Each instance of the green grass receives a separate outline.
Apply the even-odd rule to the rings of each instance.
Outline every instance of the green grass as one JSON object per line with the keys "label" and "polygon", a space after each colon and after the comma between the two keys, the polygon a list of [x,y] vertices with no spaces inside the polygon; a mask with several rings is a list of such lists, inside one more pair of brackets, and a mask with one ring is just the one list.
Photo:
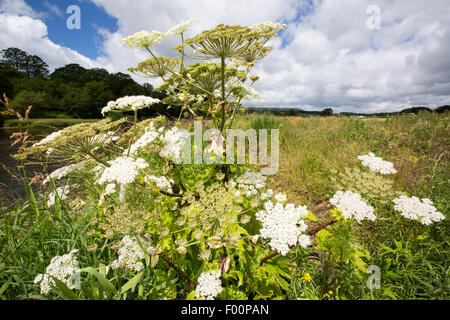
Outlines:
{"label": "green grass", "polygon": [[9,128],[14,127],[32,127],[43,126],[60,127],[64,127],[85,122],[92,122],[99,121],[96,119],[66,119],[47,118],[43,119],[32,119],[25,121],[25,123],[21,121],[16,119],[10,120],[6,120],[3,126]]}
{"label": "green grass", "polygon": [[[450,225],[449,216],[450,182],[449,114],[422,113],[417,116],[410,115],[394,116],[382,119],[374,118],[338,117],[308,117],[239,116],[235,121],[234,128],[280,129],[280,169],[277,175],[270,178],[270,186],[287,192],[289,202],[307,205],[323,221],[329,219],[327,201],[337,190],[330,178],[330,172],[334,169],[339,171],[346,167],[359,167],[357,156],[371,152],[393,163],[398,172],[393,178],[396,188],[411,196],[430,197],[438,210],[446,216],[445,220],[435,225],[427,226],[400,218],[391,208],[381,205],[377,212],[378,219],[375,223],[358,225],[352,230],[360,242],[368,251],[371,256],[365,260],[370,265],[380,266],[381,272],[381,290],[369,290],[366,285],[367,275],[355,271],[354,266],[329,260],[324,261],[324,270],[317,269],[317,262],[304,254],[304,249],[292,250],[290,255],[293,278],[285,297],[293,299],[450,299]],[[112,260],[113,252],[96,238],[86,236],[86,228],[93,212],[77,213],[59,205],[49,211],[42,208],[29,189],[29,198],[20,202],[12,208],[3,198],[0,204],[0,299],[42,299],[33,280],[37,273],[42,272],[52,257],[66,253],[75,246],[79,249],[82,265],[97,266]],[[160,284],[145,284],[144,292],[148,294],[140,298],[159,299],[164,298],[153,294],[152,287]],[[88,249],[96,244],[101,246],[95,255]],[[312,278],[310,282],[305,282],[302,277],[307,271]],[[94,284],[94,297],[103,295]],[[53,293],[46,298],[60,298]],[[58,121],[69,121],[50,119],[53,125]],[[31,120],[41,123],[46,120]],[[115,277],[109,273],[108,279]]]}

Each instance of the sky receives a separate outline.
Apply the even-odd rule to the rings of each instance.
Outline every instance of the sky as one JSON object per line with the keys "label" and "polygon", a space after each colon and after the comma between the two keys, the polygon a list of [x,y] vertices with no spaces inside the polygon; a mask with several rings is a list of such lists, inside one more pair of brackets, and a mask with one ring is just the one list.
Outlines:
{"label": "sky", "polygon": [[[284,22],[287,26],[271,43],[275,48],[266,58],[257,64],[252,73],[261,77],[255,86],[267,103],[266,107],[294,107],[306,110],[320,110],[330,107],[336,112],[359,112],[364,113],[397,111],[414,106],[426,106],[431,108],[450,103],[450,8],[448,0],[216,0],[17,0],[0,0],[0,49],[15,47],[39,56],[48,63],[51,71],[66,64],[77,63],[87,68],[104,68],[111,72],[123,72],[149,57],[146,51],[128,48],[120,42],[122,38],[142,30],[156,30],[164,32],[178,23],[194,18],[195,22],[187,37],[220,24],[250,25],[264,21]],[[177,54],[171,49],[178,43],[176,38],[170,38],[154,48],[158,55],[173,56]],[[80,9],[80,28],[68,28],[68,20],[73,23],[73,4]],[[144,79],[133,76],[140,83],[149,82],[156,86],[161,83],[157,80]]]}

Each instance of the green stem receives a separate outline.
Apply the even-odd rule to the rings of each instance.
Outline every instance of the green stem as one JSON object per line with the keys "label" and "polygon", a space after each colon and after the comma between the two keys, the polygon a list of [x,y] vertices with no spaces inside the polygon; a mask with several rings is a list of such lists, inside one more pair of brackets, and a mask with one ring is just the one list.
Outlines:
{"label": "green stem", "polygon": [[[152,55],[152,57],[156,59],[162,66],[170,72],[175,75],[181,75],[176,72],[168,67],[160,61],[158,57],[154,55],[152,51],[147,47],[148,52]],[[212,93],[198,86],[190,81],[186,79],[183,80],[185,81],[192,86],[210,95],[212,95]]]}
{"label": "green stem", "polygon": [[136,136],[136,132],[137,116],[137,110],[134,110],[134,116],[133,133],[133,137],[132,136],[130,139],[127,155],[128,158],[130,151],[133,139],[134,136],[135,138]]}

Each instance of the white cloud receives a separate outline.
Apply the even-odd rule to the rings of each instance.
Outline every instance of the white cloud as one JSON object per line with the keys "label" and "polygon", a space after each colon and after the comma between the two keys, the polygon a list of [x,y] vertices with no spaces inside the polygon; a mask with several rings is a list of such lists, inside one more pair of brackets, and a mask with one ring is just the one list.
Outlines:
{"label": "white cloud", "polygon": [[42,13],[38,13],[33,10],[24,0],[4,0],[0,1],[0,13],[6,13],[18,15],[24,15],[29,16],[35,18],[40,18],[44,15]]}
{"label": "white cloud", "polygon": [[[268,20],[289,23],[281,38],[274,39],[272,43],[276,49],[255,68],[255,73],[261,76],[255,87],[272,107],[301,107],[308,110],[318,110],[331,106],[337,111],[350,111],[371,112],[394,111],[411,106],[423,105],[434,106],[450,103],[450,63],[448,53],[450,49],[450,14],[447,0],[434,0],[432,4],[421,0],[340,0],[282,0],[225,0],[173,0],[169,1],[147,0],[135,0],[131,2],[119,0],[90,0],[118,20],[118,30],[114,33],[98,28],[104,39],[102,46],[104,54],[95,61],[89,59],[70,49],[54,44],[46,37],[47,31],[45,23],[39,20],[43,14],[34,12],[23,0],[3,0],[0,4],[0,10],[9,9],[0,16],[0,29],[5,31],[0,34],[0,46],[15,46],[39,55],[53,67],[75,62],[87,67],[100,65],[113,72],[122,72],[148,57],[145,51],[126,48],[119,40],[142,29],[165,31],[181,21],[195,18],[194,32],[198,32],[221,23],[247,25]],[[381,8],[381,27],[378,31],[367,28],[367,8],[371,4]],[[173,55],[172,47],[177,43],[175,37],[154,48],[161,55]],[[142,82],[149,79],[134,78]]]}
{"label": "white cloud", "polygon": [[0,13],[0,30],[3,30],[0,34],[0,48],[17,47],[25,51],[30,54],[37,55],[47,62],[51,70],[70,63],[77,63],[87,68],[100,67],[100,64],[88,58],[69,48],[64,47],[54,43],[47,37],[48,32],[47,27],[43,21],[29,16],[22,16],[6,13]]}

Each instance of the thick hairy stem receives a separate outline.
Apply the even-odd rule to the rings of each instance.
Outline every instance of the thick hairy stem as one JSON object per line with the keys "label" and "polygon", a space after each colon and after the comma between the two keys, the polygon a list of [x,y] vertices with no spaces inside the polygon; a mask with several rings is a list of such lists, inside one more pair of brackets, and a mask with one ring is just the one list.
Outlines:
{"label": "thick hairy stem", "polygon": [[266,298],[256,289],[250,284],[246,281],[248,280],[244,280],[244,283],[248,286],[257,294],[264,300],[266,300]]}
{"label": "thick hairy stem", "polygon": [[221,97],[222,101],[222,117],[220,130],[223,136],[223,131],[225,124],[226,119],[225,100],[225,57],[221,57],[221,79],[222,93]]}
{"label": "thick hairy stem", "polygon": [[186,280],[187,280],[189,284],[189,285],[187,286],[191,288],[189,290],[195,287],[195,283],[192,281],[190,279],[186,274],[179,269],[171,262],[170,258],[166,258],[162,256],[160,256],[163,261],[169,266],[173,269],[181,276]]}

